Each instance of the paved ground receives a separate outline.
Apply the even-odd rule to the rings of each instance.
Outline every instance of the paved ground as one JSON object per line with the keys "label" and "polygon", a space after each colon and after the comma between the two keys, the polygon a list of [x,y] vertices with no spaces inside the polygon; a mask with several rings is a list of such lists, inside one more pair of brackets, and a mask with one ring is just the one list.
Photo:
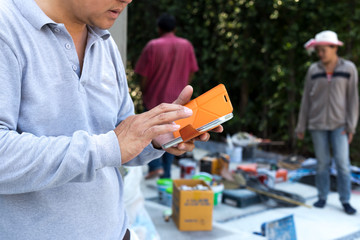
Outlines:
{"label": "paved ground", "polygon": [[[213,230],[208,232],[182,232],[177,229],[173,221],[165,222],[163,218],[163,212],[169,208],[160,204],[155,200],[157,196],[156,180],[142,181],[141,190],[146,200],[145,206],[161,238],[166,240],[209,239],[229,240],[236,239],[266,239],[263,237],[254,235],[253,232],[259,232],[262,223],[274,220],[293,214],[294,218],[296,231],[298,240],[310,240],[315,239],[319,240],[336,239],[348,240],[353,239],[360,239],[360,213],[350,217],[344,213],[338,199],[337,193],[331,193],[329,196],[327,206],[323,209],[300,207],[271,209],[261,203],[245,208],[238,208],[223,204],[214,207],[213,214]],[[276,184],[276,188],[298,194],[305,198],[307,204],[311,205],[317,199],[316,194],[316,190],[314,187],[298,183],[293,183],[288,182]],[[360,191],[354,191],[352,197],[351,203],[360,211]],[[172,173],[173,178],[178,178],[181,170],[173,164]],[[145,175],[147,169],[144,166],[143,170]],[[200,150],[195,154],[204,154]]]}
{"label": "paved ground", "polygon": [[[280,218],[292,214],[294,215],[295,224],[298,240],[320,239],[360,239],[360,213],[353,216],[346,215],[342,210],[336,193],[330,193],[327,206],[323,209],[301,207],[268,209],[264,204],[258,204],[245,208],[237,208],[224,204],[215,207],[213,211],[213,230],[210,232],[179,232],[173,221],[164,222],[162,213],[168,208],[154,201],[154,197],[157,195],[155,181],[145,181],[142,187],[146,199],[145,206],[156,227],[161,239],[183,240],[192,239],[265,239],[253,234],[254,231],[259,231],[262,223]],[[299,194],[307,199],[306,203],[310,205],[316,200],[316,188],[307,185],[296,183],[281,183],[276,186],[279,189]],[[352,198],[352,204],[360,211],[360,192],[354,192]]]}

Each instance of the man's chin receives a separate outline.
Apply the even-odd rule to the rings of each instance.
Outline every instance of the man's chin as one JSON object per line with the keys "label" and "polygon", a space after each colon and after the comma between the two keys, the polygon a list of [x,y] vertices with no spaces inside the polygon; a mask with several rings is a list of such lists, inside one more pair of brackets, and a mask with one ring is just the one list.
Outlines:
{"label": "man's chin", "polygon": [[114,24],[113,22],[113,24],[104,26],[95,26],[98,28],[102,30],[107,30],[111,28]]}
{"label": "man's chin", "polygon": [[322,63],[326,65],[327,64],[330,62],[328,59],[320,59]]}
{"label": "man's chin", "polygon": [[88,24],[92,27],[95,27],[103,30],[107,30],[111,28],[114,25],[115,21],[115,20],[111,21],[107,21],[103,23]]}

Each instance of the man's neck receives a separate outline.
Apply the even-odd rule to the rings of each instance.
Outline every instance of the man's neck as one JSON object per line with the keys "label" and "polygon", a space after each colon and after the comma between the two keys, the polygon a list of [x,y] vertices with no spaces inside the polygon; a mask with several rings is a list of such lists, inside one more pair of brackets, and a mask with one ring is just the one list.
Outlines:
{"label": "man's neck", "polygon": [[67,9],[65,3],[64,5],[61,1],[57,1],[35,0],[37,4],[47,16],[57,23],[63,23],[70,34],[73,38],[77,38],[81,37],[81,34],[82,36],[86,30],[87,32],[86,24],[78,20],[75,16],[71,14],[71,9]]}
{"label": "man's neck", "polygon": [[162,37],[168,35],[175,35],[175,31],[171,31],[169,32],[160,32],[160,37]]}
{"label": "man's neck", "polygon": [[38,5],[46,15],[54,21],[58,23],[63,23],[71,36],[75,45],[80,65],[80,69],[82,69],[85,52],[86,45],[87,41],[87,28],[85,23],[82,23],[78,20],[72,15],[70,9],[64,9],[65,4],[63,4],[59,1],[49,1],[39,0],[35,0]]}

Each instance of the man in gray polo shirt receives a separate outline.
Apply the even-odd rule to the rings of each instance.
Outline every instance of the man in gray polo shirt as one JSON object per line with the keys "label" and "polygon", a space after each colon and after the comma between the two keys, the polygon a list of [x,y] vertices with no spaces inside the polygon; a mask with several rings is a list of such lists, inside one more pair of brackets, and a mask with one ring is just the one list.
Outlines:
{"label": "man in gray polo shirt", "polygon": [[[145,164],[164,153],[160,148],[159,136],[171,133],[179,128],[172,121],[192,115],[192,111],[180,105],[191,99],[192,87],[186,87],[174,104],[163,104],[146,113],[135,115],[133,105],[128,90],[125,73],[119,52],[107,29],[111,26],[130,0],[0,0],[0,166],[0,239],[27,239],[111,240],[129,239],[127,232],[127,221],[123,203],[123,183],[117,167],[123,164],[130,165]],[[194,148],[193,142],[187,142],[169,150],[173,154],[181,154]],[[204,133],[199,139],[205,141],[210,137]]]}
{"label": "man in gray polo shirt", "polygon": [[338,57],[337,52],[338,47],[344,44],[338,40],[336,33],[331,31],[324,31],[317,34],[314,39],[309,40],[305,45],[306,49],[310,51],[315,49],[321,61],[312,64],[308,70],[305,81],[305,86],[300,109],[298,124],[296,130],[298,138],[303,140],[306,127],[311,133],[316,157],[318,162],[317,167],[316,184],[318,192],[318,201],[314,203],[315,207],[322,208],[325,206],[330,184],[330,177],[329,173],[331,162],[330,146],[331,147],[337,171],[337,187],[344,210],[348,214],[355,214],[356,210],[349,204],[351,191],[350,172],[349,147],[357,126],[359,101],[358,96],[358,74],[355,65],[350,61]]}

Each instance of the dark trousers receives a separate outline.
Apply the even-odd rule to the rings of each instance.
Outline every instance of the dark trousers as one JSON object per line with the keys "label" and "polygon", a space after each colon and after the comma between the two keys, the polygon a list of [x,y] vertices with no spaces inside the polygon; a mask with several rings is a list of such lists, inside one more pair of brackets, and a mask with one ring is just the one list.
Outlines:
{"label": "dark trousers", "polygon": [[127,229],[125,234],[123,238],[123,240],[130,240],[130,231]]}
{"label": "dark trousers", "polygon": [[171,178],[171,166],[175,156],[169,153],[165,152],[163,156],[159,158],[152,161],[148,164],[149,168],[149,172],[162,168],[164,169],[164,175],[160,177],[163,178]]}

